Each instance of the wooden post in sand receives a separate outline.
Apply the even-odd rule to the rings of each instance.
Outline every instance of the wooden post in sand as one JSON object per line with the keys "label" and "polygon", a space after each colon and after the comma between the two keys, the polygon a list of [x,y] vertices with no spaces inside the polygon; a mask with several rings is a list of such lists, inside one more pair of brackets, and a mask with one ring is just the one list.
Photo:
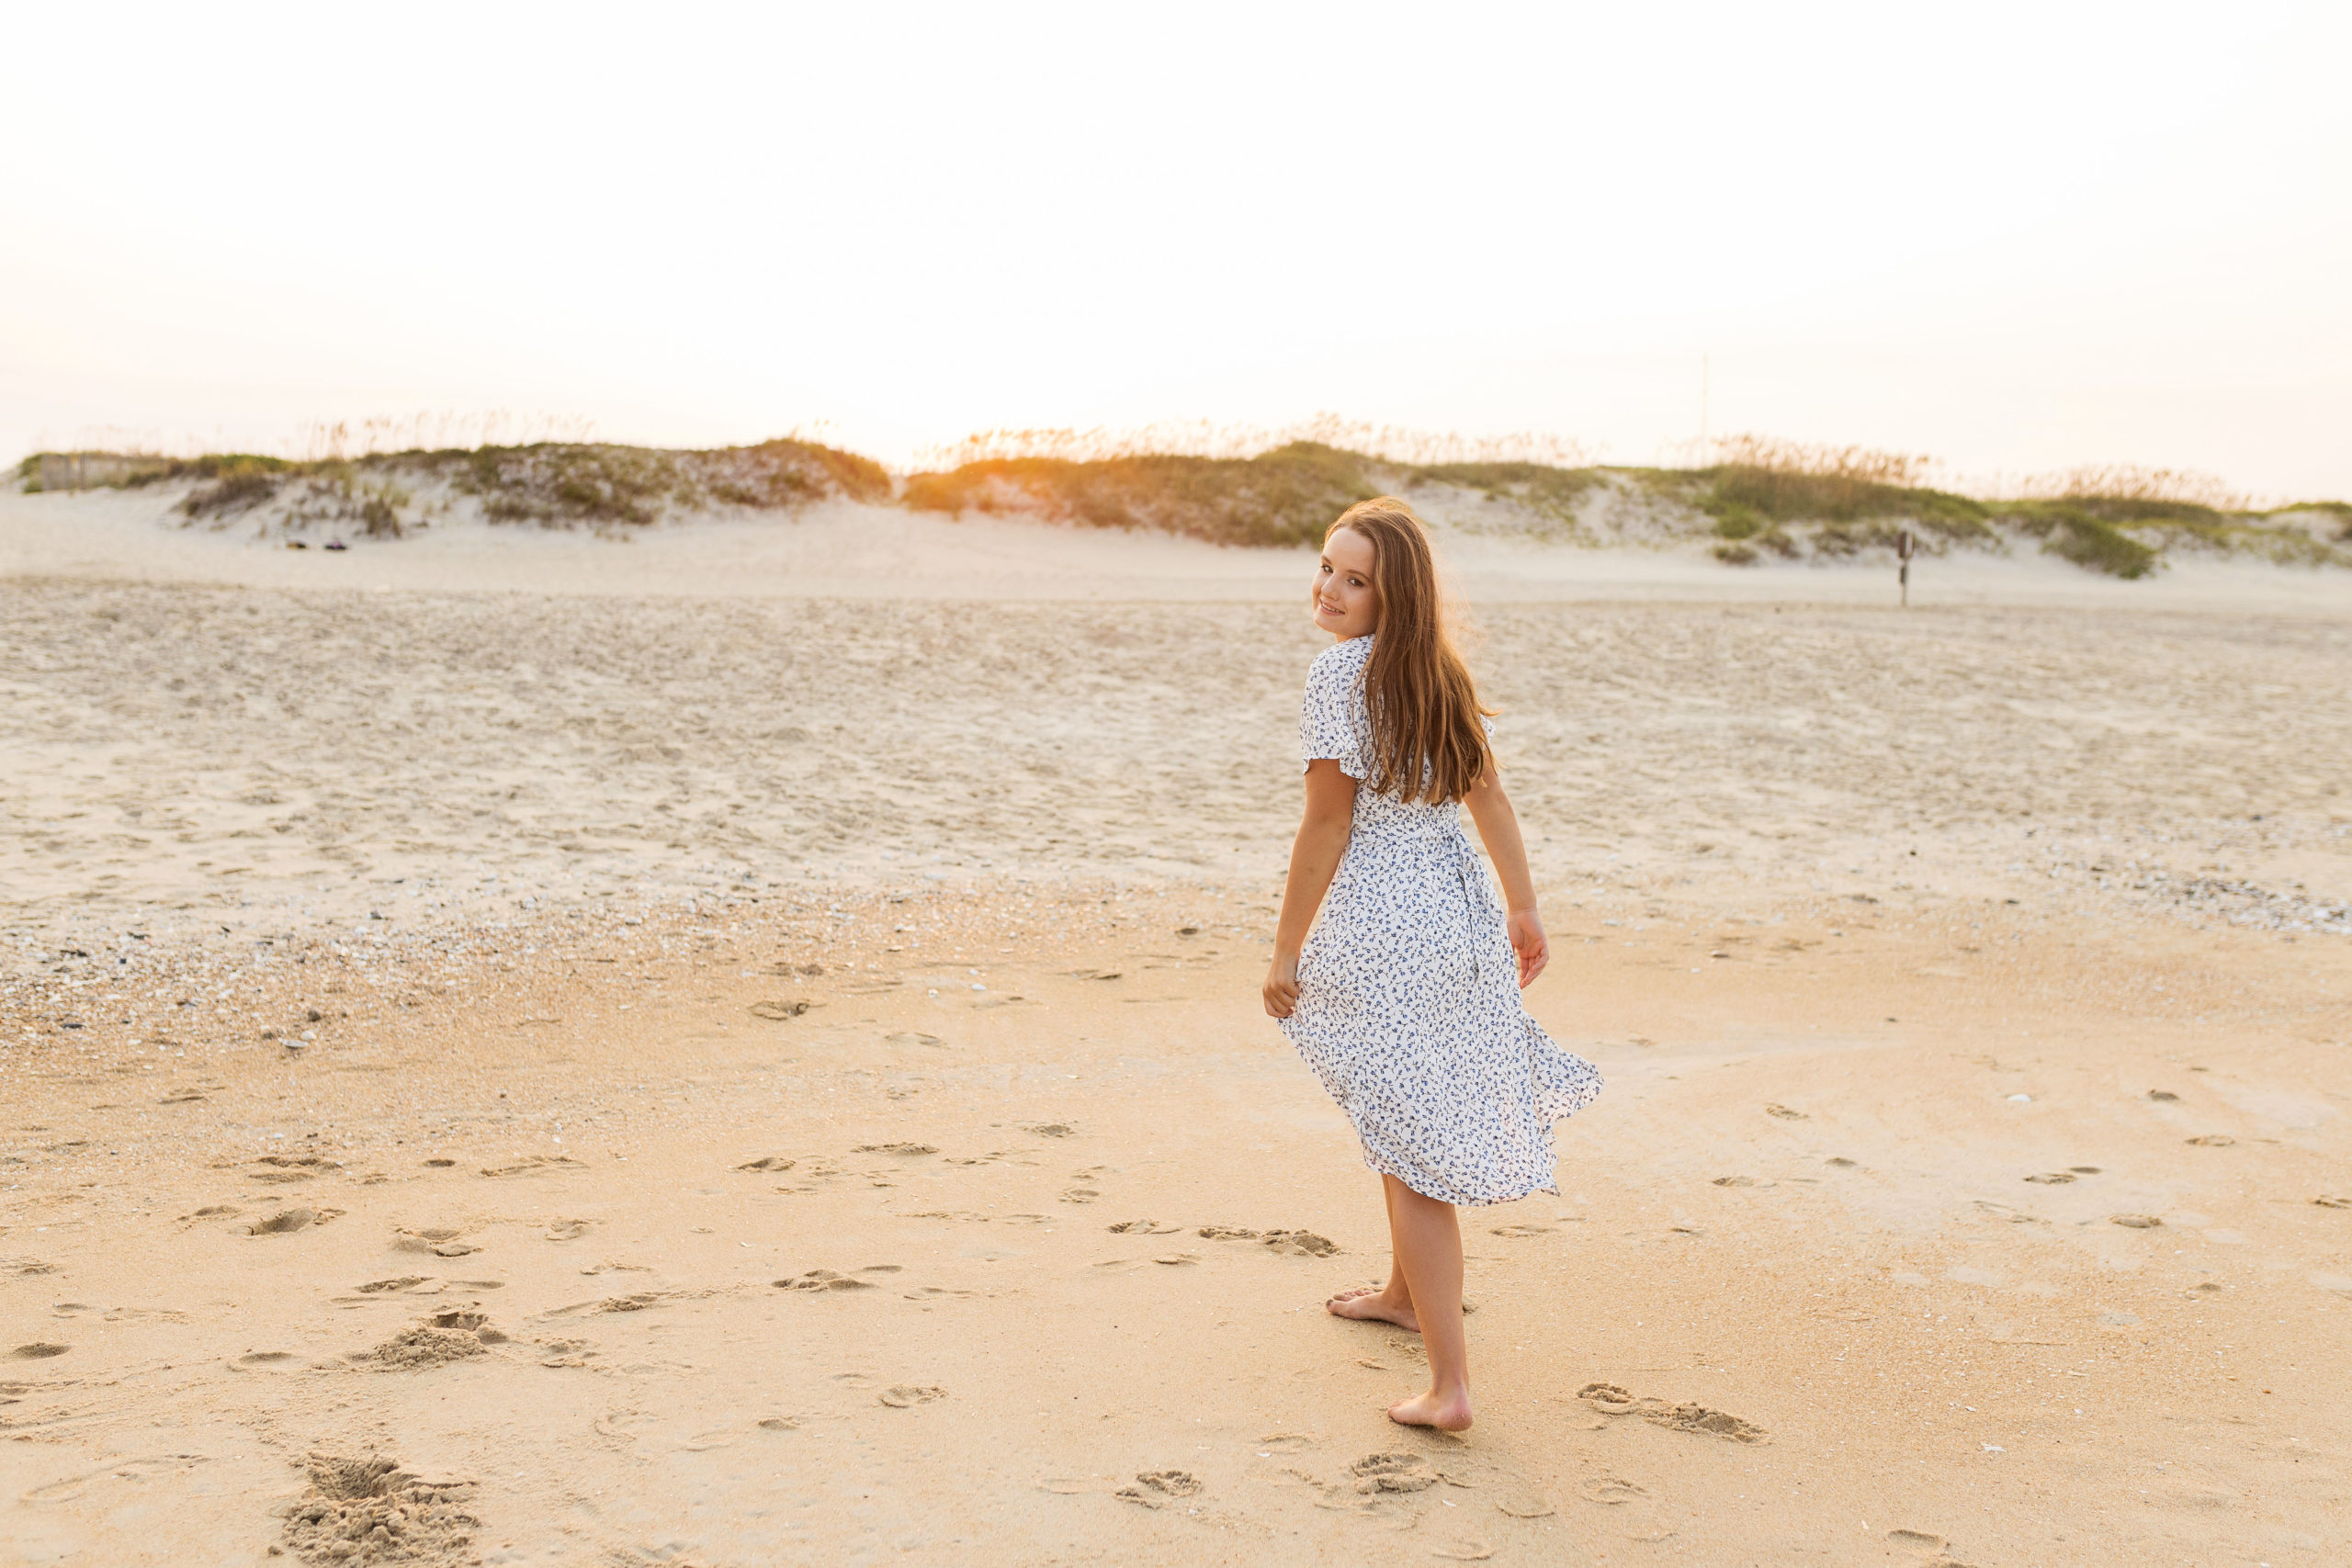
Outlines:
{"label": "wooden post in sand", "polygon": [[1907,608],[1907,596],[1911,560],[1914,553],[1914,536],[1909,528],[1905,527],[1900,531],[1897,544],[1900,565],[1898,574],[1901,607]]}

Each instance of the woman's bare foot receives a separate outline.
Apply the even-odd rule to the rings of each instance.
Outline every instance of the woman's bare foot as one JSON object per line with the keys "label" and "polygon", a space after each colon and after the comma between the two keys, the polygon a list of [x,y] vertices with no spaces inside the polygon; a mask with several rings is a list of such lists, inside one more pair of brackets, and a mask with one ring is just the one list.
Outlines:
{"label": "woman's bare foot", "polygon": [[1391,1420],[1403,1425],[1427,1427],[1451,1432],[1465,1431],[1474,1422],[1467,1393],[1442,1396],[1433,1390],[1390,1406],[1387,1413]]}
{"label": "woman's bare foot", "polygon": [[1385,1322],[1416,1333],[1420,1330],[1408,1297],[1394,1299],[1387,1290],[1365,1287],[1340,1292],[1327,1300],[1327,1310],[1335,1315],[1351,1319]]}

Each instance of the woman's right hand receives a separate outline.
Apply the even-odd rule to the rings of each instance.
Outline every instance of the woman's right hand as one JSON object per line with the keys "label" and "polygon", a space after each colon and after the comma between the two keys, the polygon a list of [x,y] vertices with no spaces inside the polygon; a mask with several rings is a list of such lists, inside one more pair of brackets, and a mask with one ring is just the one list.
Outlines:
{"label": "woman's right hand", "polygon": [[1285,1019],[1292,1015],[1301,993],[1296,973],[1298,961],[1295,955],[1286,956],[1278,955],[1272,961],[1262,989],[1264,1006],[1269,1016],[1277,1020]]}

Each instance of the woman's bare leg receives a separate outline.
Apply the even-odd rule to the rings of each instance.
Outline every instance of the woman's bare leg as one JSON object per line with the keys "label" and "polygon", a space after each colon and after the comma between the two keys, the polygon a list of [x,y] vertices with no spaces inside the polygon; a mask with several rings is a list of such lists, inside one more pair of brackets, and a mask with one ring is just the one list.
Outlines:
{"label": "woman's bare leg", "polygon": [[1385,1177],[1396,1269],[1405,1279],[1408,1298],[1420,1326],[1431,1374],[1430,1390],[1390,1407],[1388,1415],[1400,1424],[1428,1426],[1453,1432],[1468,1428],[1473,1419],[1467,1380],[1466,1342],[1462,1308],[1463,1258],[1457,1213],[1453,1205],[1418,1193],[1392,1177]]}
{"label": "woman's bare leg", "polygon": [[1340,1292],[1327,1301],[1327,1309],[1335,1315],[1361,1320],[1385,1322],[1416,1332],[1420,1331],[1414,1301],[1397,1247],[1396,1192],[1408,1190],[1390,1177],[1383,1177],[1383,1189],[1392,1237],[1392,1262],[1387,1284],[1381,1289],[1359,1288]]}

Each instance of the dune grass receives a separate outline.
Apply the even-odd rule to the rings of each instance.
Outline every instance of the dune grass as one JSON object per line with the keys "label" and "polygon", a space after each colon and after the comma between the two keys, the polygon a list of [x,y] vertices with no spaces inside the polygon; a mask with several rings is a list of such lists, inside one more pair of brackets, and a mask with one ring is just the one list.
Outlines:
{"label": "dune grass", "polygon": [[1349,505],[1380,493],[1361,455],[1309,442],[1295,442],[1250,458],[1226,458],[1161,454],[1081,460],[1046,457],[991,457],[964,464],[948,472],[916,474],[907,480],[901,499],[911,509],[956,514],[974,512],[1101,527],[1167,531],[1235,546],[1291,546],[1318,542],[1331,521]]}
{"label": "dune grass", "polygon": [[288,527],[343,524],[371,536],[400,536],[417,486],[441,482],[458,494],[473,497],[487,521],[549,526],[646,526],[670,516],[724,507],[785,511],[832,497],[871,502],[889,500],[894,486],[888,471],[871,458],[812,443],[781,439],[744,447],[679,451],[601,444],[544,443],[515,446],[405,450],[299,460],[253,454],[209,454],[182,460],[129,483],[184,482],[194,485],[175,509],[187,519],[219,524],[254,513]]}
{"label": "dune grass", "polygon": [[[2261,512],[2207,475],[2137,468],[2078,468],[2030,482],[2007,498],[1978,497],[1929,483],[1937,466],[1926,457],[1737,436],[1714,443],[1708,464],[1670,469],[1591,467],[1572,444],[1523,434],[1476,441],[1344,423],[1327,416],[1253,452],[1263,433],[1199,423],[1143,431],[987,431],[943,451],[955,465],[895,479],[880,463],[838,447],[792,437],[728,449],[673,450],[579,441],[408,449],[292,459],[250,453],[207,454],[122,480],[130,486],[175,480],[191,486],[175,510],[218,526],[247,515],[292,529],[324,524],[390,537],[423,521],[415,491],[469,498],[491,523],[626,531],[717,509],[786,513],[831,497],[943,514],[1022,517],[1069,525],[1164,532],[1239,547],[1314,544],[1346,506],[1385,491],[1449,510],[1468,491],[1500,509],[1501,525],[1538,538],[1702,540],[1726,564],[1890,556],[1906,532],[1922,550],[2037,548],[2090,570],[2127,580],[2145,578],[2182,550],[2251,555],[2284,565],[2352,565],[2352,502],[2315,502]],[[342,426],[324,427],[312,445],[339,455],[359,438]],[[1627,495],[1638,502],[1635,535],[1611,534]],[[16,466],[20,482],[32,483],[41,454]],[[1487,528],[1495,513],[1477,512],[1463,525]]]}
{"label": "dune grass", "polygon": [[[537,523],[547,525],[648,525],[668,515],[722,506],[783,511],[834,496],[859,501],[887,501],[893,491],[889,474],[878,464],[854,454],[810,443],[781,439],[746,447],[676,451],[609,445],[541,444],[520,447],[481,447],[463,455],[456,483],[460,490],[480,499],[484,516],[492,521]],[[435,466],[444,456],[431,453],[413,459],[421,466]]]}
{"label": "dune grass", "polygon": [[[1701,468],[1651,471],[1653,484],[1682,492],[1714,523],[1714,532],[1726,542],[1747,542],[1784,556],[1798,553],[1790,525],[1816,524],[1809,541],[1816,553],[1841,558],[1872,548],[1892,548],[1905,525],[1943,544],[1987,545],[1995,539],[1988,509],[1975,499],[1921,483],[1935,465],[1928,457],[1856,447],[1817,447],[1753,436],[1734,436],[1716,444],[1717,463]],[[1721,558],[1740,560],[1736,552],[1724,551]]]}

